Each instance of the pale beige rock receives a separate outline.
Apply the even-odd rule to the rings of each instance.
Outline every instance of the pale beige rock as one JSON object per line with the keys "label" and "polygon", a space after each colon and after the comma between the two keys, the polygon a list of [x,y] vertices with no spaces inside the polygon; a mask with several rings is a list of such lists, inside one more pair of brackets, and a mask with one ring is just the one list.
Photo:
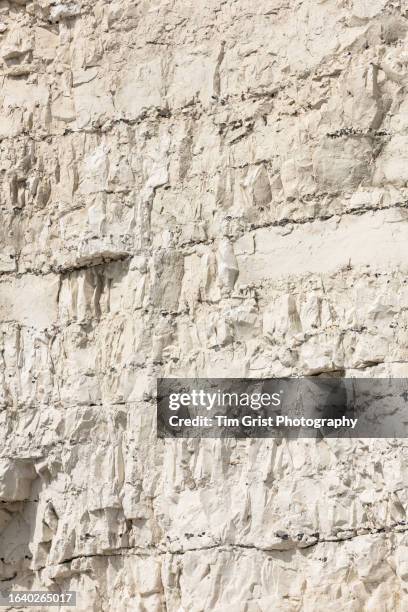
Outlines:
{"label": "pale beige rock", "polygon": [[19,0],[1,3],[0,228],[0,577],[2,588],[78,590],[78,610],[100,612],[250,612],[405,611],[408,607],[407,573],[408,448],[404,440],[165,440],[155,439],[155,397],[157,376],[267,377],[330,373],[368,377],[408,377],[408,224],[407,2],[403,0],[228,0],[224,2],[168,2]]}

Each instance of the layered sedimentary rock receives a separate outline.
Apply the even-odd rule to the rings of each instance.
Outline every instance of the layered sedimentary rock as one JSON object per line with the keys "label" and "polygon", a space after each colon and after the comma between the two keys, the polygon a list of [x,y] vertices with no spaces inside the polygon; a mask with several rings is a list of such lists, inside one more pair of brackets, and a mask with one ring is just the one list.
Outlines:
{"label": "layered sedimentary rock", "polygon": [[336,373],[347,376],[406,376],[408,372],[408,3],[404,0],[266,0],[66,2],[3,0],[0,4],[1,111],[0,124],[0,348],[0,579],[2,588],[78,590],[78,611],[192,612],[401,611],[408,608],[407,446],[404,440],[194,440],[156,440],[155,387],[157,376],[258,377]]}

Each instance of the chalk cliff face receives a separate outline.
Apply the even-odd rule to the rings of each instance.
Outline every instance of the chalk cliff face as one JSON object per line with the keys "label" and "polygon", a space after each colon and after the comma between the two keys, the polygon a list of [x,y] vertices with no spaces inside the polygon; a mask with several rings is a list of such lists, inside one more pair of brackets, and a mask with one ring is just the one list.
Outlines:
{"label": "chalk cliff face", "polygon": [[408,2],[404,0],[162,0],[0,1],[1,112],[0,121],[0,318],[0,501],[0,583],[3,588],[77,590],[79,611],[196,612],[407,611],[408,545],[407,519],[408,445],[402,440],[279,440],[155,440],[155,381],[158,376],[268,377],[336,372],[348,376],[408,376]]}

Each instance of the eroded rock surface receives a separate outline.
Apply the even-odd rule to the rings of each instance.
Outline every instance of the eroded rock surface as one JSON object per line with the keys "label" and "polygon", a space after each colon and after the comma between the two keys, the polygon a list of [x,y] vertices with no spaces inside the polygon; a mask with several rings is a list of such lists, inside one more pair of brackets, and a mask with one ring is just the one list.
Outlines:
{"label": "eroded rock surface", "polygon": [[408,376],[408,2],[404,0],[354,0],[98,1],[3,0],[0,4],[0,242],[0,435],[0,587],[78,590],[78,610],[90,612],[298,612],[391,612],[408,610],[408,447],[404,440],[258,441],[156,441],[154,385],[158,376],[257,377],[336,373],[348,376]]}

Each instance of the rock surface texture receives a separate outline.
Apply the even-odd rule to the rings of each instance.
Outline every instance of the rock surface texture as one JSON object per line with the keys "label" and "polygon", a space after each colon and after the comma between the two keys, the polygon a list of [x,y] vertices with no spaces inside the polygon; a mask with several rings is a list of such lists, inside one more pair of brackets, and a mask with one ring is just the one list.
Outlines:
{"label": "rock surface texture", "polygon": [[408,446],[404,440],[260,440],[155,440],[155,386],[157,376],[258,377],[335,373],[351,376],[408,376],[408,0],[88,0],[68,2],[1,0],[0,5],[0,318],[0,587],[76,590],[80,612],[330,612],[402,612],[408,610]]}

